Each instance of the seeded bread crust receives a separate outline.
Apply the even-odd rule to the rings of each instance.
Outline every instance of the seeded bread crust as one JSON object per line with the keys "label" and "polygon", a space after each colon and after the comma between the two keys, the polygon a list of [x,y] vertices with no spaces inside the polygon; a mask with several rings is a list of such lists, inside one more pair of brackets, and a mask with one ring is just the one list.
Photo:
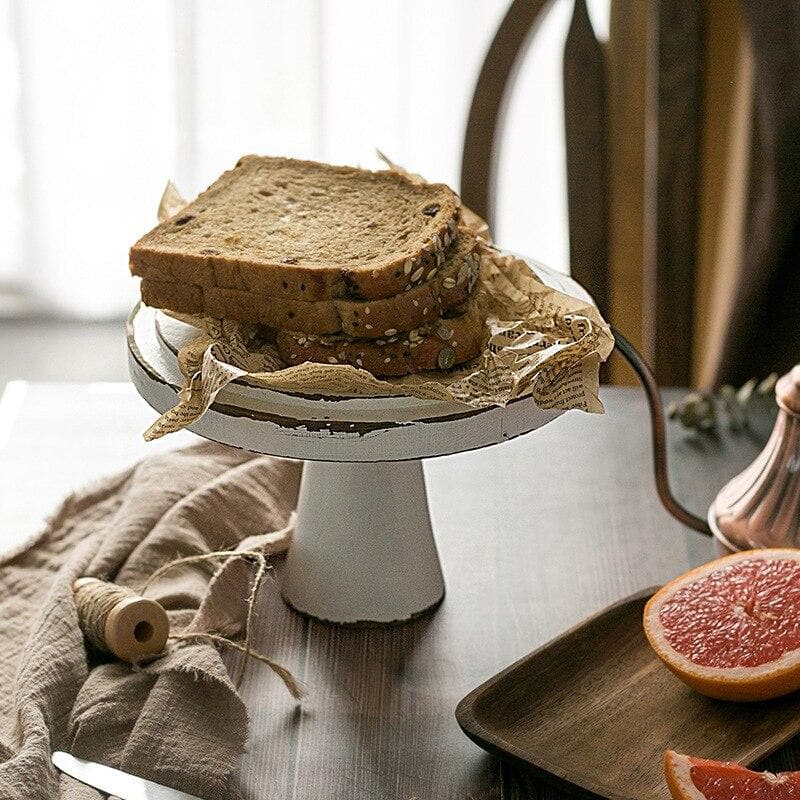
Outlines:
{"label": "seeded bread crust", "polygon": [[287,299],[278,299],[236,290],[219,289],[142,279],[141,294],[145,304],[187,314],[206,314],[216,317],[263,324],[276,329],[285,329],[314,334],[343,334],[363,338],[379,338],[389,335],[390,330],[410,330],[421,326],[452,308],[464,304],[469,297],[480,270],[479,246],[476,238],[468,231],[462,231],[441,268],[432,270],[395,297],[372,301],[337,300],[310,302]]}
{"label": "seeded bread crust", "polygon": [[282,158],[245,156],[186,208],[148,233],[130,249],[130,272],[158,284],[174,283],[306,301],[345,298],[359,300],[388,298],[403,291],[411,275],[443,265],[444,254],[456,236],[460,210],[460,199],[444,184],[416,184],[394,171],[371,171]]}
{"label": "seeded bread crust", "polygon": [[277,334],[276,342],[280,355],[286,363],[292,366],[307,362],[348,364],[365,369],[377,377],[395,377],[431,370],[445,370],[479,356],[484,345],[485,333],[485,316],[479,304],[473,297],[461,314],[451,318],[441,317],[425,327],[379,340],[367,340],[341,336],[325,337],[282,331]]}

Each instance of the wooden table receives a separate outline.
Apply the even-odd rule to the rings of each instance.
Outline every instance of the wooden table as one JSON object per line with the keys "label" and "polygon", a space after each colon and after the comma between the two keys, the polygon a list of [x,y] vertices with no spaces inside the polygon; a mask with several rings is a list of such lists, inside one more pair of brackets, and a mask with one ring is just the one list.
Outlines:
{"label": "wooden table", "polygon": [[[461,733],[452,714],[459,699],[489,676],[605,605],[645,587],[659,583],[718,553],[714,542],[682,528],[659,505],[652,480],[646,403],[638,389],[604,389],[605,417],[571,412],[534,434],[489,449],[425,462],[431,513],[445,572],[448,594],[439,612],[404,626],[372,629],[340,629],[305,620],[274,600],[260,603],[262,627],[257,646],[291,668],[310,687],[310,701],[300,710],[268,671],[250,668],[243,689],[251,714],[250,746],[240,773],[247,797],[305,800],[482,800],[563,797],[517,769],[483,753]],[[128,384],[11,384],[0,402],[1,547],[7,547],[31,534],[63,495],[91,479],[160,449],[178,446],[195,438],[187,432],[146,446],[140,436],[153,414]],[[703,513],[722,484],[750,461],[760,449],[771,424],[766,414],[754,432],[695,438],[670,425],[671,473],[676,494],[694,510]],[[769,762],[772,769],[800,763],[788,747]]]}

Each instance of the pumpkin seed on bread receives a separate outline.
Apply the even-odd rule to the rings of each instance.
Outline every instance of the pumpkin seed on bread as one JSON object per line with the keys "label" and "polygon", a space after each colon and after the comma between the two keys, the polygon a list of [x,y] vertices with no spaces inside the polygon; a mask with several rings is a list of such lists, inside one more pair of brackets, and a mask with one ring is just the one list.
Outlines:
{"label": "pumpkin seed on bread", "polygon": [[486,335],[484,322],[486,318],[475,295],[456,316],[435,318],[426,326],[406,332],[388,331],[393,335],[377,340],[367,340],[344,336],[320,336],[298,332],[281,331],[277,333],[276,344],[282,359],[291,366],[308,362],[352,365],[366,370],[378,377],[394,377],[431,370],[446,370],[475,358],[481,353]]}

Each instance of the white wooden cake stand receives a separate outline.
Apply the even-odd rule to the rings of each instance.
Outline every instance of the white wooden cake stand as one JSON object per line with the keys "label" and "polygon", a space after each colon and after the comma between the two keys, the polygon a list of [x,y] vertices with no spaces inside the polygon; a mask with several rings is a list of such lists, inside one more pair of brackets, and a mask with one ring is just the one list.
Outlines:
{"label": "white wooden cake stand", "polygon": [[[540,409],[531,398],[523,398],[502,407],[475,410],[458,404],[407,398],[331,398],[309,397],[272,391],[235,381],[220,391],[212,407],[189,429],[206,438],[253,452],[305,460],[294,537],[282,574],[282,595],[293,608],[316,619],[343,624],[403,622],[437,606],[444,599],[444,581],[431,526],[421,459],[461,452],[499,443],[543,426],[564,412]],[[177,349],[197,335],[196,329],[140,304],[132,311],[128,327],[129,368],[133,383],[146,401],[159,413],[173,407],[184,381],[177,362]],[[556,288],[588,300],[585,290],[566,277],[543,270],[541,277]]]}

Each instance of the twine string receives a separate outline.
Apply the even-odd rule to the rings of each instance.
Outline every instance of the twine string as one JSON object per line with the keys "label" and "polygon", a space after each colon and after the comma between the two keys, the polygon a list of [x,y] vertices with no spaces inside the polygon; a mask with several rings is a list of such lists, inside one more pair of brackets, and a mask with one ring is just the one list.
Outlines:
{"label": "twine string", "polygon": [[254,659],[268,666],[283,682],[290,694],[296,699],[302,699],[306,694],[305,689],[289,670],[263,654],[252,649],[252,625],[258,592],[268,569],[268,563],[264,553],[256,550],[224,550],[182,557],[165,564],[152,573],[142,586],[141,592],[142,596],[156,580],[171,570],[184,564],[208,562],[221,558],[241,558],[256,565],[256,571],[246,603],[246,611],[244,643],[240,643],[223,636],[209,632],[191,632],[171,633],[168,638],[175,640],[205,640],[231,648],[243,653],[244,657],[239,664],[235,685],[239,689],[250,659]]}
{"label": "twine string", "polygon": [[187,632],[169,633],[168,639],[179,641],[205,641],[233,649],[244,654],[238,666],[234,685],[239,688],[251,659],[264,663],[278,676],[295,699],[302,699],[306,694],[305,689],[289,670],[269,657],[253,649],[252,642],[252,631],[257,596],[269,566],[265,554],[257,550],[223,550],[178,558],[159,567],[147,578],[138,594],[129,588],[106,582],[88,582],[75,590],[75,600],[84,633],[91,643],[100,650],[108,651],[105,635],[106,619],[111,611],[120,601],[132,597],[143,596],[153,583],[165,574],[181,565],[214,561],[219,559],[240,558],[255,566],[255,571],[249,594],[246,599],[246,613],[243,642],[238,642],[213,632]]}
{"label": "twine string", "polygon": [[[282,681],[292,696],[299,700],[304,698],[307,693],[305,688],[288,669],[262,653],[249,649],[242,644],[217,634],[205,632],[197,632],[195,633],[180,633],[172,635],[168,638],[179,640],[206,640],[232,648],[242,653],[247,657],[254,659],[268,666]],[[243,660],[244,665],[247,660]]]}

